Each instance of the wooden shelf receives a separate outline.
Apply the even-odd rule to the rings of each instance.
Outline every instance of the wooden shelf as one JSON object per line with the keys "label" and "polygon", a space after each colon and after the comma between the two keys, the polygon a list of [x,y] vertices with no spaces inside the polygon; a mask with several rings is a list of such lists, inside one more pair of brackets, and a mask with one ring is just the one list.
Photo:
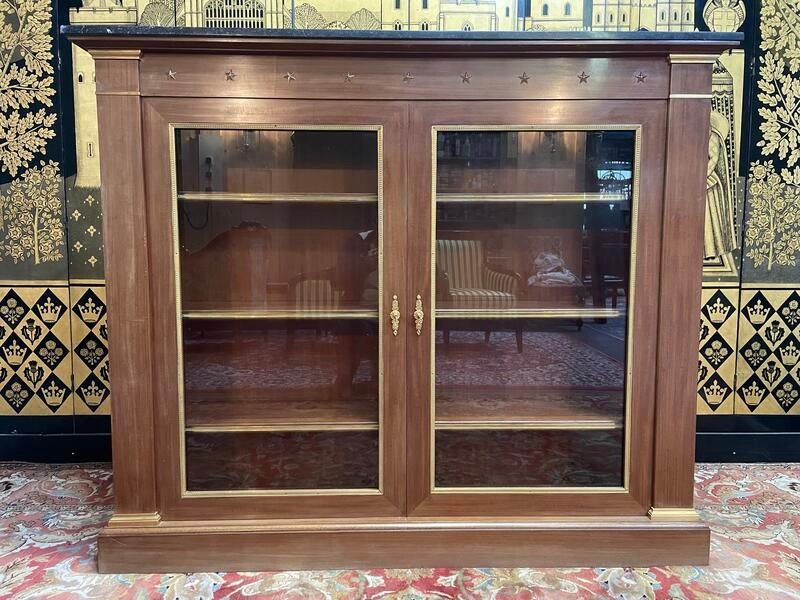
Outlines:
{"label": "wooden shelf", "polygon": [[252,310],[189,310],[182,313],[183,319],[243,320],[252,319],[256,320],[271,319],[287,320],[292,319],[301,319],[305,320],[312,319],[320,320],[329,319],[376,319],[378,315],[378,310],[336,310],[320,311],[272,310],[254,309]]}
{"label": "wooden shelf", "polygon": [[557,194],[553,193],[531,194],[474,193],[440,193],[435,195],[438,203],[493,202],[540,203],[546,204],[559,203],[597,203],[604,204],[626,202],[630,197],[623,193],[569,193]]}
{"label": "wooden shelf", "polygon": [[288,389],[279,393],[273,390],[269,394],[280,396],[281,400],[267,398],[264,392],[250,390],[246,391],[224,390],[219,391],[187,392],[184,405],[186,430],[193,432],[302,431],[378,430],[378,399],[366,397],[343,399],[335,397],[335,390],[330,387],[322,388],[308,388]]}
{"label": "wooden shelf", "polygon": [[504,308],[497,309],[465,308],[440,308],[436,307],[435,318],[486,319],[524,319],[528,318],[545,319],[578,319],[615,318],[624,316],[625,312],[619,309],[603,308]]}
{"label": "wooden shelf", "polygon": [[605,430],[622,429],[624,420],[623,390],[597,390],[558,388],[469,386],[465,387],[436,386],[435,430],[472,430],[495,429],[523,430],[528,429],[551,430]]}
{"label": "wooden shelf", "polygon": [[369,193],[333,193],[329,194],[321,193],[246,193],[224,192],[184,192],[178,194],[178,200],[189,202],[225,202],[286,203],[373,203],[378,201],[378,195]]}

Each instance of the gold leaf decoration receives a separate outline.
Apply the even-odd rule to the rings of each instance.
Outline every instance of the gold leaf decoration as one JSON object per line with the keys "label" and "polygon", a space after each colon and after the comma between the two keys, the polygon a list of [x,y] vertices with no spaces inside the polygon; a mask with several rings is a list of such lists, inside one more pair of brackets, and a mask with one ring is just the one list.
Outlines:
{"label": "gold leaf decoration", "polygon": [[776,167],[772,160],[756,161],[750,165],[749,199],[750,215],[747,222],[745,238],[748,246],[747,254],[756,268],[764,264],[769,272],[775,265],[794,266],[800,249],[800,79],[798,75],[800,68],[800,5],[782,0],[763,0],[760,28],[762,39],[758,86],[758,98],[762,105],[759,109],[761,140],[757,143],[765,160],[773,156],[784,163],[787,168]]}
{"label": "gold leaf decoration", "polygon": [[61,217],[62,212],[61,181],[57,162],[50,161],[46,163],[42,161],[39,166],[30,168],[19,178],[12,181],[7,193],[0,198],[0,230],[5,234],[0,245],[0,253],[12,259],[15,264],[33,259],[34,264],[60,260],[64,257],[63,251],[65,244],[64,227]]}
{"label": "gold leaf decoration", "polygon": [[51,24],[51,3],[47,0],[0,0],[0,10],[3,14],[4,22],[0,29],[0,122],[0,170],[15,176],[40,154],[45,153],[47,141],[56,136],[53,127],[57,115],[40,108],[23,116],[19,111],[31,108],[36,104],[51,107],[54,93],[53,78]]}
{"label": "gold leaf decoration", "polygon": [[[747,256],[752,259],[755,267],[765,264],[769,272],[774,265],[792,266],[796,264],[795,256],[800,247],[800,181],[788,185],[776,172],[772,161],[758,162],[751,164],[749,187],[751,213],[746,229]],[[800,175],[800,170],[794,169],[794,176]]]}

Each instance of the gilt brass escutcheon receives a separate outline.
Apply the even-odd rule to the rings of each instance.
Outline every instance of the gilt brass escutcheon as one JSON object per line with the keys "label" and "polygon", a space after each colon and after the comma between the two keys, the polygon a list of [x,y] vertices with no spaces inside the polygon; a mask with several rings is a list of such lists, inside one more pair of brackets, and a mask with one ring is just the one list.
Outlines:
{"label": "gilt brass escutcheon", "polygon": [[416,333],[418,336],[422,336],[422,331],[424,319],[423,303],[422,302],[421,295],[416,295],[415,309],[413,312],[413,317],[415,325]]}
{"label": "gilt brass escutcheon", "polygon": [[392,300],[391,310],[389,314],[391,323],[392,332],[394,336],[398,335],[400,316],[399,304],[397,295],[393,295]]}

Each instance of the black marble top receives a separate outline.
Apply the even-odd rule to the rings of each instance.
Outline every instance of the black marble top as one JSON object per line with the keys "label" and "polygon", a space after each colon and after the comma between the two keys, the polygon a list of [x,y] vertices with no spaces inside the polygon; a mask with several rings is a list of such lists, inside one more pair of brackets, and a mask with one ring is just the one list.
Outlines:
{"label": "black marble top", "polygon": [[467,42],[472,41],[510,41],[581,42],[667,42],[676,43],[729,42],[732,47],[743,40],[743,33],[687,32],[662,32],[640,31],[629,32],[587,31],[494,31],[490,32],[436,31],[276,29],[169,27],[114,25],[61,25],[60,32],[66,36],[153,37],[251,38],[275,39],[334,40],[374,40],[423,41],[451,40]]}

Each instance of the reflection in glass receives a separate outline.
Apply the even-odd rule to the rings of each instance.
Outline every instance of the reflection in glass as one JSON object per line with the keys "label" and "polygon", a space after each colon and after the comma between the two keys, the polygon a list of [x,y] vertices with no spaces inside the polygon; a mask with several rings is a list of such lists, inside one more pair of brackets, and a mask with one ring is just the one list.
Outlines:
{"label": "reflection in glass", "polygon": [[185,413],[187,426],[260,424],[269,425],[293,423],[299,425],[358,423],[376,425],[378,408],[378,351],[377,322],[372,319],[185,319],[183,328]]}
{"label": "reflection in glass", "polygon": [[187,472],[187,488],[192,491],[227,490],[333,489],[356,488],[378,488],[378,431],[284,431],[282,432],[186,433]]}
{"label": "reflection in glass", "polygon": [[626,365],[635,136],[634,131],[441,131],[437,134],[435,276],[435,486],[449,487],[623,486]]}
{"label": "reflection in glass", "polygon": [[303,193],[334,194],[377,194],[377,134],[373,131],[306,130],[241,130],[187,129],[177,131],[178,193],[206,193],[299,194]]}
{"label": "reflection in glass", "polygon": [[377,202],[329,203],[226,201],[221,202],[179,200],[179,218],[182,301],[185,310],[255,310],[312,311],[377,310],[378,267]]}
{"label": "reflection in glass", "polygon": [[622,479],[622,430],[583,430],[565,431],[543,430],[467,430],[463,431],[437,431],[436,436],[436,485],[442,487],[548,487],[619,486]]}
{"label": "reflection in glass", "polygon": [[191,491],[377,488],[379,477],[379,253],[378,140],[376,131],[290,130],[180,130],[176,132],[177,172],[177,253],[180,293],[186,468],[187,487]]}

